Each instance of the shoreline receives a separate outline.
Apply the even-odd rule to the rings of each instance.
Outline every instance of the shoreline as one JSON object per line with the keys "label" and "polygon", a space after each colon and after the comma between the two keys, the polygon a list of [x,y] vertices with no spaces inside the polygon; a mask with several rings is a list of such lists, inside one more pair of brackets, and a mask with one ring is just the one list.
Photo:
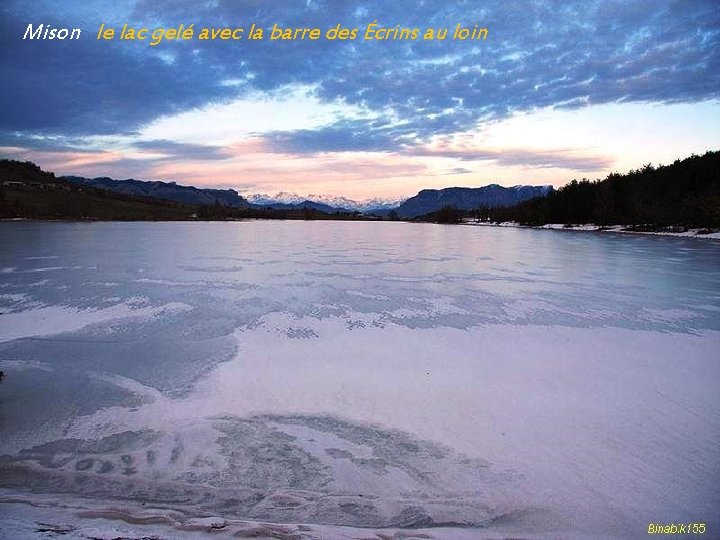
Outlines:
{"label": "shoreline", "polygon": [[643,235],[661,236],[704,239],[715,240],[720,240],[720,231],[716,231],[705,234],[699,232],[705,229],[697,228],[691,228],[681,232],[665,231],[661,230],[655,231],[640,231],[627,229],[625,225],[600,226],[592,224],[575,225],[561,224],[529,225],[523,225],[517,222],[497,222],[463,221],[461,225],[492,227],[505,227],[533,229],[591,232],[613,233]]}
{"label": "shoreline", "polygon": [[[544,230],[554,230],[580,232],[593,232],[687,238],[711,240],[720,240],[720,230],[702,234],[703,228],[690,228],[681,232],[663,230],[651,231],[630,230],[623,225],[600,226],[592,224],[572,225],[559,223],[540,225],[524,225],[517,222],[487,222],[474,220],[457,222],[456,225]],[[22,218],[0,218],[0,223],[30,222],[35,223],[193,223],[215,223],[261,221],[314,221],[326,222],[331,221],[374,223],[387,223],[428,224],[445,225],[445,223],[408,221],[404,220],[397,221],[374,219],[294,219],[280,218],[276,219],[256,218],[229,219],[223,220],[200,220],[196,219],[178,220],[113,220],[91,219],[44,219]]]}

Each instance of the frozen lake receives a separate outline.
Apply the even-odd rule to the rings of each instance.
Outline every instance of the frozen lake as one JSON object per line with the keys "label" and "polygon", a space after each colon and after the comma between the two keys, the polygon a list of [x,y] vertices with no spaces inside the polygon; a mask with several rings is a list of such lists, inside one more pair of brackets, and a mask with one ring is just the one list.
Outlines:
{"label": "frozen lake", "polygon": [[[138,527],[138,512],[179,536],[191,517],[215,516],[226,519],[280,524],[276,537],[293,534],[362,537],[357,528],[390,529],[413,527],[430,536],[468,538],[486,534],[637,537],[646,534],[649,523],[706,523],[711,536],[720,524],[720,243],[706,240],[580,232],[400,223],[259,221],[224,223],[0,223],[0,367],[7,375],[0,388],[0,497],[11,517],[0,523],[0,529],[28,532],[23,500],[53,512],[65,504],[85,513],[65,516],[81,539],[84,527]],[[214,535],[243,533],[232,520]]]}

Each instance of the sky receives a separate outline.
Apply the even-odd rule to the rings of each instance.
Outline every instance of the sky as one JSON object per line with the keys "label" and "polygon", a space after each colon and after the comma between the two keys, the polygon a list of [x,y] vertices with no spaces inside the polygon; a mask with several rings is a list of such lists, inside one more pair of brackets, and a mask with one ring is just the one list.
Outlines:
{"label": "sky", "polygon": [[[652,163],[657,165],[720,148],[720,11],[716,0],[555,1],[539,0],[430,1],[268,0],[131,0],[121,1],[3,0],[0,10],[0,157],[32,161],[58,174],[173,181],[204,187],[234,188],[242,194],[287,192],[343,196],[359,199],[411,196],[421,189],[456,186],[564,184],[573,179],[595,179]],[[101,23],[119,30],[124,23],[136,29],[195,25],[195,39],[159,43],[95,39]],[[359,36],[351,41],[270,41],[269,30],[275,23],[283,28],[359,28]],[[374,21],[381,27],[450,28],[446,40],[364,40],[363,30]],[[199,41],[200,28],[248,27],[253,24],[267,31],[264,40]],[[28,23],[83,29],[80,40],[22,40]],[[452,40],[455,25],[488,28],[485,40]]]}

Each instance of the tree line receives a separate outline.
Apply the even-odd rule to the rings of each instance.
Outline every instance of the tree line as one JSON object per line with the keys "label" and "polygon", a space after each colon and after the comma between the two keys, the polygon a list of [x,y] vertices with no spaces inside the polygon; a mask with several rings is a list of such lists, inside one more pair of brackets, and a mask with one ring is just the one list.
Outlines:
{"label": "tree line", "polygon": [[576,224],[595,224],[599,226],[622,225],[641,230],[649,230],[663,228],[698,228],[715,229],[720,228],[720,151],[710,151],[702,155],[694,155],[665,166],[656,167],[651,164],[624,174],[612,173],[602,180],[575,180],[544,197],[534,198],[512,207],[481,208],[472,213],[476,217],[494,222],[513,221],[529,225],[541,225],[551,223]]}
{"label": "tree line", "polygon": [[[602,180],[575,180],[543,197],[537,197],[510,207],[479,208],[469,211],[446,207],[415,220],[454,223],[470,217],[493,222],[513,221],[528,225],[541,225],[551,223],[573,224],[620,225],[640,230],[674,229],[681,230],[689,228],[720,229],[720,151],[711,151],[701,155],[694,155],[665,166],[656,167],[651,164],[624,174],[612,173]],[[192,220],[261,219],[320,219],[351,220],[374,219],[398,220],[397,211],[384,216],[365,216],[355,212],[326,213],[310,208],[286,210],[256,207],[238,208],[219,204],[196,206],[143,197],[121,195],[93,188],[82,188],[57,179],[54,174],[45,172],[30,162],[0,160],[0,218],[147,220],[170,219]]]}

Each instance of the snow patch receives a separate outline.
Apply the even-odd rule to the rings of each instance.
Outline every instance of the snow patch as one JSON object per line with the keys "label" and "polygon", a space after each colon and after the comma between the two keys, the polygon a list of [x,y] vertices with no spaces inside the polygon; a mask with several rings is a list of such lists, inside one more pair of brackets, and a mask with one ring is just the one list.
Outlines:
{"label": "snow patch", "polygon": [[0,342],[10,341],[15,339],[51,335],[78,330],[89,325],[105,323],[115,320],[130,318],[154,318],[176,314],[192,310],[191,306],[178,302],[173,302],[160,306],[155,307],[144,305],[148,300],[139,297],[135,297],[109,307],[97,309],[87,309],[58,305],[38,307],[17,312],[0,314]]}

